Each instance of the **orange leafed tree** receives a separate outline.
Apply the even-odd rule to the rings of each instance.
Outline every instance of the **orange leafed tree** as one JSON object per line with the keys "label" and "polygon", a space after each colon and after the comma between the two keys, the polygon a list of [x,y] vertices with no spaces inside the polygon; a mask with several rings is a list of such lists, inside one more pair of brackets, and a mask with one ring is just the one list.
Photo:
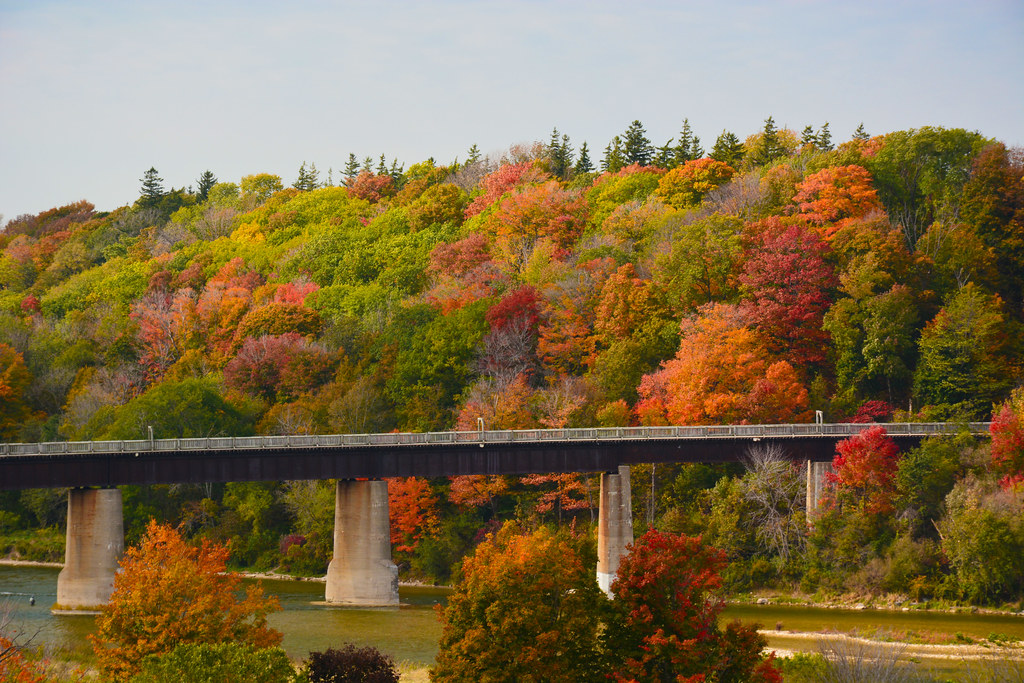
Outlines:
{"label": "orange leafed tree", "polygon": [[702,309],[702,316],[683,322],[680,347],[675,358],[665,362],[659,370],[644,377],[639,388],[640,400],[635,408],[644,424],[703,424],[804,422],[809,418],[808,393],[791,365],[784,361],[774,361],[755,332],[745,325],[734,307],[712,305]]}
{"label": "orange leafed tree", "polygon": [[127,681],[138,671],[141,660],[148,655],[169,652],[182,643],[244,642],[260,648],[277,646],[283,635],[267,626],[267,614],[280,609],[277,597],[264,595],[261,587],[248,586],[243,597],[239,597],[240,575],[225,572],[229,552],[226,547],[205,541],[199,546],[189,545],[173,527],[151,521],[140,544],[127,550],[115,578],[113,595],[97,621],[97,633],[90,636],[99,666],[107,677],[116,681]]}
{"label": "orange leafed tree", "polygon": [[437,501],[425,479],[415,477],[387,479],[388,486],[391,541],[397,551],[404,552],[413,552],[426,534],[433,532],[439,524],[439,516]]}
{"label": "orange leafed tree", "polygon": [[799,206],[800,215],[814,225],[822,226],[822,237],[829,240],[839,226],[829,225],[866,216],[870,213],[883,211],[869,172],[858,164],[846,166],[829,167],[810,175],[798,185],[794,201]]}

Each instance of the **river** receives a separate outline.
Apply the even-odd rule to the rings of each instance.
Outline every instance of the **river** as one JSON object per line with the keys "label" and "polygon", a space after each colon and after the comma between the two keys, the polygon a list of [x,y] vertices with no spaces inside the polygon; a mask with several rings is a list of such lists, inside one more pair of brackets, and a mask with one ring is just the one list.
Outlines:
{"label": "river", "polygon": [[[264,590],[279,597],[283,610],[270,616],[270,625],[284,633],[283,648],[296,660],[311,652],[346,643],[375,646],[398,661],[420,666],[430,666],[436,653],[440,630],[434,606],[445,603],[447,589],[420,587],[401,587],[402,607],[374,609],[326,606],[322,604],[324,585],[319,582],[263,580]],[[788,631],[857,631],[861,633],[901,632],[961,634],[979,640],[994,633],[1024,641],[1024,620],[1021,616],[911,611],[846,610],[774,605],[739,605],[727,607],[722,618],[761,623],[764,628]],[[83,654],[89,651],[86,635],[94,630],[93,616],[51,616],[49,609],[56,599],[57,568],[26,566],[0,566],[0,605],[6,605],[15,624],[27,633],[38,633],[35,642]],[[769,637],[771,646],[788,649],[815,649],[815,642],[774,634]],[[35,606],[29,604],[30,596],[35,598]]]}

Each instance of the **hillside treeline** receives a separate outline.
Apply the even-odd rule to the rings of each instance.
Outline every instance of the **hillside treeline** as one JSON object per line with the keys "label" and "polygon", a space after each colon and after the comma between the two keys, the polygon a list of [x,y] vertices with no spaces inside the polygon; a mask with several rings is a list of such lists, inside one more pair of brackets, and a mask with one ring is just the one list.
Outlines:
{"label": "hillside treeline", "polygon": [[[1004,439],[994,448],[965,439],[928,442],[911,453],[890,453],[883,434],[841,461],[825,512],[808,528],[797,471],[785,464],[785,453],[745,453],[746,466],[657,466],[633,472],[637,524],[703,534],[729,553],[735,587],[804,582],[802,586],[993,600],[1021,595],[1020,570],[968,580],[977,558],[1024,547],[1019,494],[1022,398],[1011,393],[1021,380],[1024,240],[1024,157],[977,132],[927,127],[871,137],[861,130],[836,148],[827,128],[786,131],[771,120],[744,141],[724,131],[707,156],[685,121],[678,142],[655,147],[638,121],[608,144],[596,172],[585,145],[578,150],[556,129],[548,142],[513,147],[499,158],[482,158],[473,146],[465,163],[350,161],[337,185],[304,162],[293,184],[265,172],[221,183],[207,170],[193,188],[166,190],[156,168],[146,171],[136,203],[104,213],[85,201],[9,221],[0,235],[0,438],[11,441],[131,439],[225,435],[377,432],[488,428],[805,422],[821,411],[827,421],[985,420],[1001,409]],[[149,517],[170,520],[190,533],[231,541],[236,564],[320,573],[330,553],[333,492],[328,483],[280,482],[125,490],[128,538],[137,537]],[[463,553],[506,517],[561,523],[591,521],[598,492],[592,476],[528,476],[391,482],[395,555],[413,575],[445,581]],[[3,495],[2,527],[10,534],[61,524],[60,492],[30,491]],[[881,488],[892,493],[881,503],[867,494]]]}

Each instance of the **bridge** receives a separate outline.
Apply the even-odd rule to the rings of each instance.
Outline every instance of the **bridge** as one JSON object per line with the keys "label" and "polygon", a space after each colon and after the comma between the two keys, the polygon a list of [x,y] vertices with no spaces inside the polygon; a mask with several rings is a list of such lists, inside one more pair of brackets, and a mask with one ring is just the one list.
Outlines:
{"label": "bridge", "polygon": [[[778,445],[788,458],[807,465],[807,510],[815,509],[837,443],[873,425],[817,423],[782,425],[661,426],[655,427],[455,431],[449,432],[196,438],[0,444],[0,489],[69,487],[66,562],[58,583],[58,607],[85,610],[107,602],[124,543],[119,485],[311,479],[337,479],[334,554],[328,570],[326,600],[346,604],[398,604],[397,570],[391,561],[386,478],[581,472],[601,472],[597,580],[606,591],[633,536],[628,466],[641,463],[694,462],[731,462],[742,460],[752,446]],[[903,450],[927,437],[964,431],[987,436],[990,423],[895,423],[882,425]]]}

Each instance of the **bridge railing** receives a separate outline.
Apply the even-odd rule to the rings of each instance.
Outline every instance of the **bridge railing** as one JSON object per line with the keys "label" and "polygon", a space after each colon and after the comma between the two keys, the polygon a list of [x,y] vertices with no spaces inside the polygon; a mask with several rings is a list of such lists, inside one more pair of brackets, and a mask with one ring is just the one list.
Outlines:
{"label": "bridge railing", "polygon": [[[680,439],[753,438],[846,437],[854,435],[874,425],[840,423],[834,424],[735,425],[673,426],[461,431],[409,433],[221,437],[112,441],[13,443],[0,444],[0,456],[141,452],[222,451],[260,449],[318,449],[459,444],[492,444],[538,442],[619,441]],[[955,433],[965,430],[977,434],[988,433],[991,422],[966,423],[888,423],[880,425],[892,436],[929,436]]]}

